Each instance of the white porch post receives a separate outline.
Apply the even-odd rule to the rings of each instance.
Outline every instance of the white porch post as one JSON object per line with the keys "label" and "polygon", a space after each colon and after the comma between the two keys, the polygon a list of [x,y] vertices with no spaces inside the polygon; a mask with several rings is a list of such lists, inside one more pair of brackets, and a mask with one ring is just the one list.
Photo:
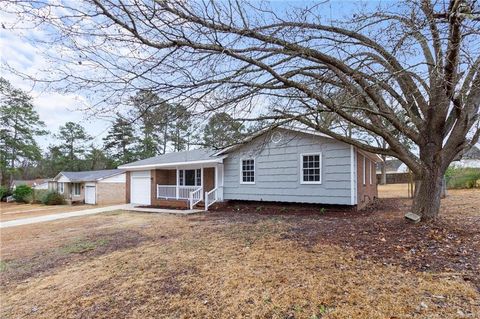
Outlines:
{"label": "white porch post", "polygon": [[218,200],[223,201],[223,197],[224,177],[224,165],[223,163],[219,163],[216,167],[218,170],[216,172],[217,192]]}
{"label": "white porch post", "polygon": [[176,198],[178,201],[179,197],[179,170],[177,167],[176,172]]}
{"label": "white porch post", "polygon": [[204,168],[202,164],[201,169],[201,186],[200,184],[201,190],[200,194],[202,201],[204,196],[203,192],[204,176]]}

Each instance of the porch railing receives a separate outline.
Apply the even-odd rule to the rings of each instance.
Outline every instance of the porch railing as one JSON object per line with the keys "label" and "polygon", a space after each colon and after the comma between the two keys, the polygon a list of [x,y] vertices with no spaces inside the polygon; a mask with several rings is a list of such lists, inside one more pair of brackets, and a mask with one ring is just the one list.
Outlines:
{"label": "porch railing", "polygon": [[202,187],[200,186],[186,186],[166,185],[157,185],[157,199],[177,199],[188,200],[190,209],[193,209],[194,206],[203,200]]}
{"label": "porch railing", "polygon": [[194,191],[190,192],[189,197],[190,209],[194,209],[192,208],[201,201],[202,201],[202,188],[200,187]]}
{"label": "porch railing", "polygon": [[189,200],[190,198],[190,193],[196,191],[201,190],[201,186],[178,186],[178,194],[177,191],[177,186],[175,185],[157,185],[157,198],[160,199],[184,199]]}
{"label": "porch railing", "polygon": [[205,210],[208,211],[208,207],[215,203],[218,199],[217,190],[219,189],[215,188],[210,191],[205,193]]}
{"label": "porch railing", "polygon": [[157,198],[160,199],[160,198],[167,199],[177,199],[176,188],[176,186],[174,185],[157,185]]}

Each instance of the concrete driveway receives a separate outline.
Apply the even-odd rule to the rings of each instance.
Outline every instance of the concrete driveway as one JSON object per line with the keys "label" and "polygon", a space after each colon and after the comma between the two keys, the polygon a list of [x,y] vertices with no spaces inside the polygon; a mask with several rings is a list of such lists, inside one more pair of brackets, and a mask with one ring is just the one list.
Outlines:
{"label": "concrete driveway", "polygon": [[99,207],[89,209],[85,209],[67,212],[51,214],[27,218],[23,218],[1,222],[0,223],[0,228],[12,227],[30,224],[44,222],[52,221],[60,219],[95,214],[112,211],[124,209],[129,206],[125,204],[116,205]]}

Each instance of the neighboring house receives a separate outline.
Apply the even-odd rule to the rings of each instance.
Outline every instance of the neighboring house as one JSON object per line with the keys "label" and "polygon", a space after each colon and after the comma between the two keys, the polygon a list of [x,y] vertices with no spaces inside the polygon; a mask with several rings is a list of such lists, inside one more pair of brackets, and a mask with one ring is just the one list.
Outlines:
{"label": "neighboring house", "polygon": [[[408,167],[401,160],[395,159],[387,159],[385,162],[386,174],[404,173],[408,172]],[[380,162],[378,166],[377,164],[376,172],[377,174],[381,174],[381,164]]]}
{"label": "neighboring house", "polygon": [[15,189],[17,186],[22,185],[27,185],[35,189],[48,189],[48,183],[50,179],[36,179],[32,180],[13,180],[12,184],[12,188]]}
{"label": "neighboring house", "polygon": [[79,172],[60,172],[49,184],[49,189],[55,190],[64,195],[65,199],[70,203],[79,202],[89,204],[98,204],[102,205],[109,204],[125,203],[126,172],[118,169],[112,170],[83,171]]}
{"label": "neighboring house", "polygon": [[469,151],[464,154],[461,160],[455,161],[451,164],[452,166],[460,168],[480,168],[480,148],[476,146],[473,146]]}
{"label": "neighboring house", "polygon": [[236,200],[352,205],[360,209],[364,207],[377,196],[377,190],[375,174],[375,162],[381,161],[377,155],[371,154],[317,132],[293,129],[277,128],[277,129],[253,135],[240,144],[217,151],[201,149],[167,154],[123,165],[119,168],[127,171],[127,202],[142,205],[162,206],[192,207],[204,200],[206,208],[215,201]]}

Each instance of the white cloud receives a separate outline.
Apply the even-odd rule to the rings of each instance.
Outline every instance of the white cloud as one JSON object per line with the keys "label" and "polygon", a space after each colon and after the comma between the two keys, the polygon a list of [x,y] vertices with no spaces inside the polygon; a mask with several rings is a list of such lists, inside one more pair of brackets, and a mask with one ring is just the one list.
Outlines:
{"label": "white cloud", "polygon": [[[44,150],[49,144],[56,143],[53,134],[57,132],[60,126],[70,121],[80,124],[85,128],[89,135],[95,137],[94,144],[100,145],[103,137],[110,126],[108,121],[95,118],[87,114],[84,110],[90,107],[89,103],[86,97],[80,94],[64,93],[55,92],[44,88],[9,71],[12,69],[20,73],[33,77],[44,72],[43,68],[54,67],[43,56],[41,50],[46,49],[37,47],[33,43],[25,40],[21,35],[25,32],[20,29],[14,31],[7,29],[8,30],[0,29],[0,46],[1,76],[7,79],[14,87],[19,88],[29,93],[33,98],[34,105],[42,121],[44,121],[49,135],[37,139]],[[12,25],[17,22],[12,15],[2,12],[0,15],[0,20],[7,25]],[[42,38],[42,32],[35,30],[29,30],[31,36],[38,38]],[[55,48],[47,48],[50,51]]]}

